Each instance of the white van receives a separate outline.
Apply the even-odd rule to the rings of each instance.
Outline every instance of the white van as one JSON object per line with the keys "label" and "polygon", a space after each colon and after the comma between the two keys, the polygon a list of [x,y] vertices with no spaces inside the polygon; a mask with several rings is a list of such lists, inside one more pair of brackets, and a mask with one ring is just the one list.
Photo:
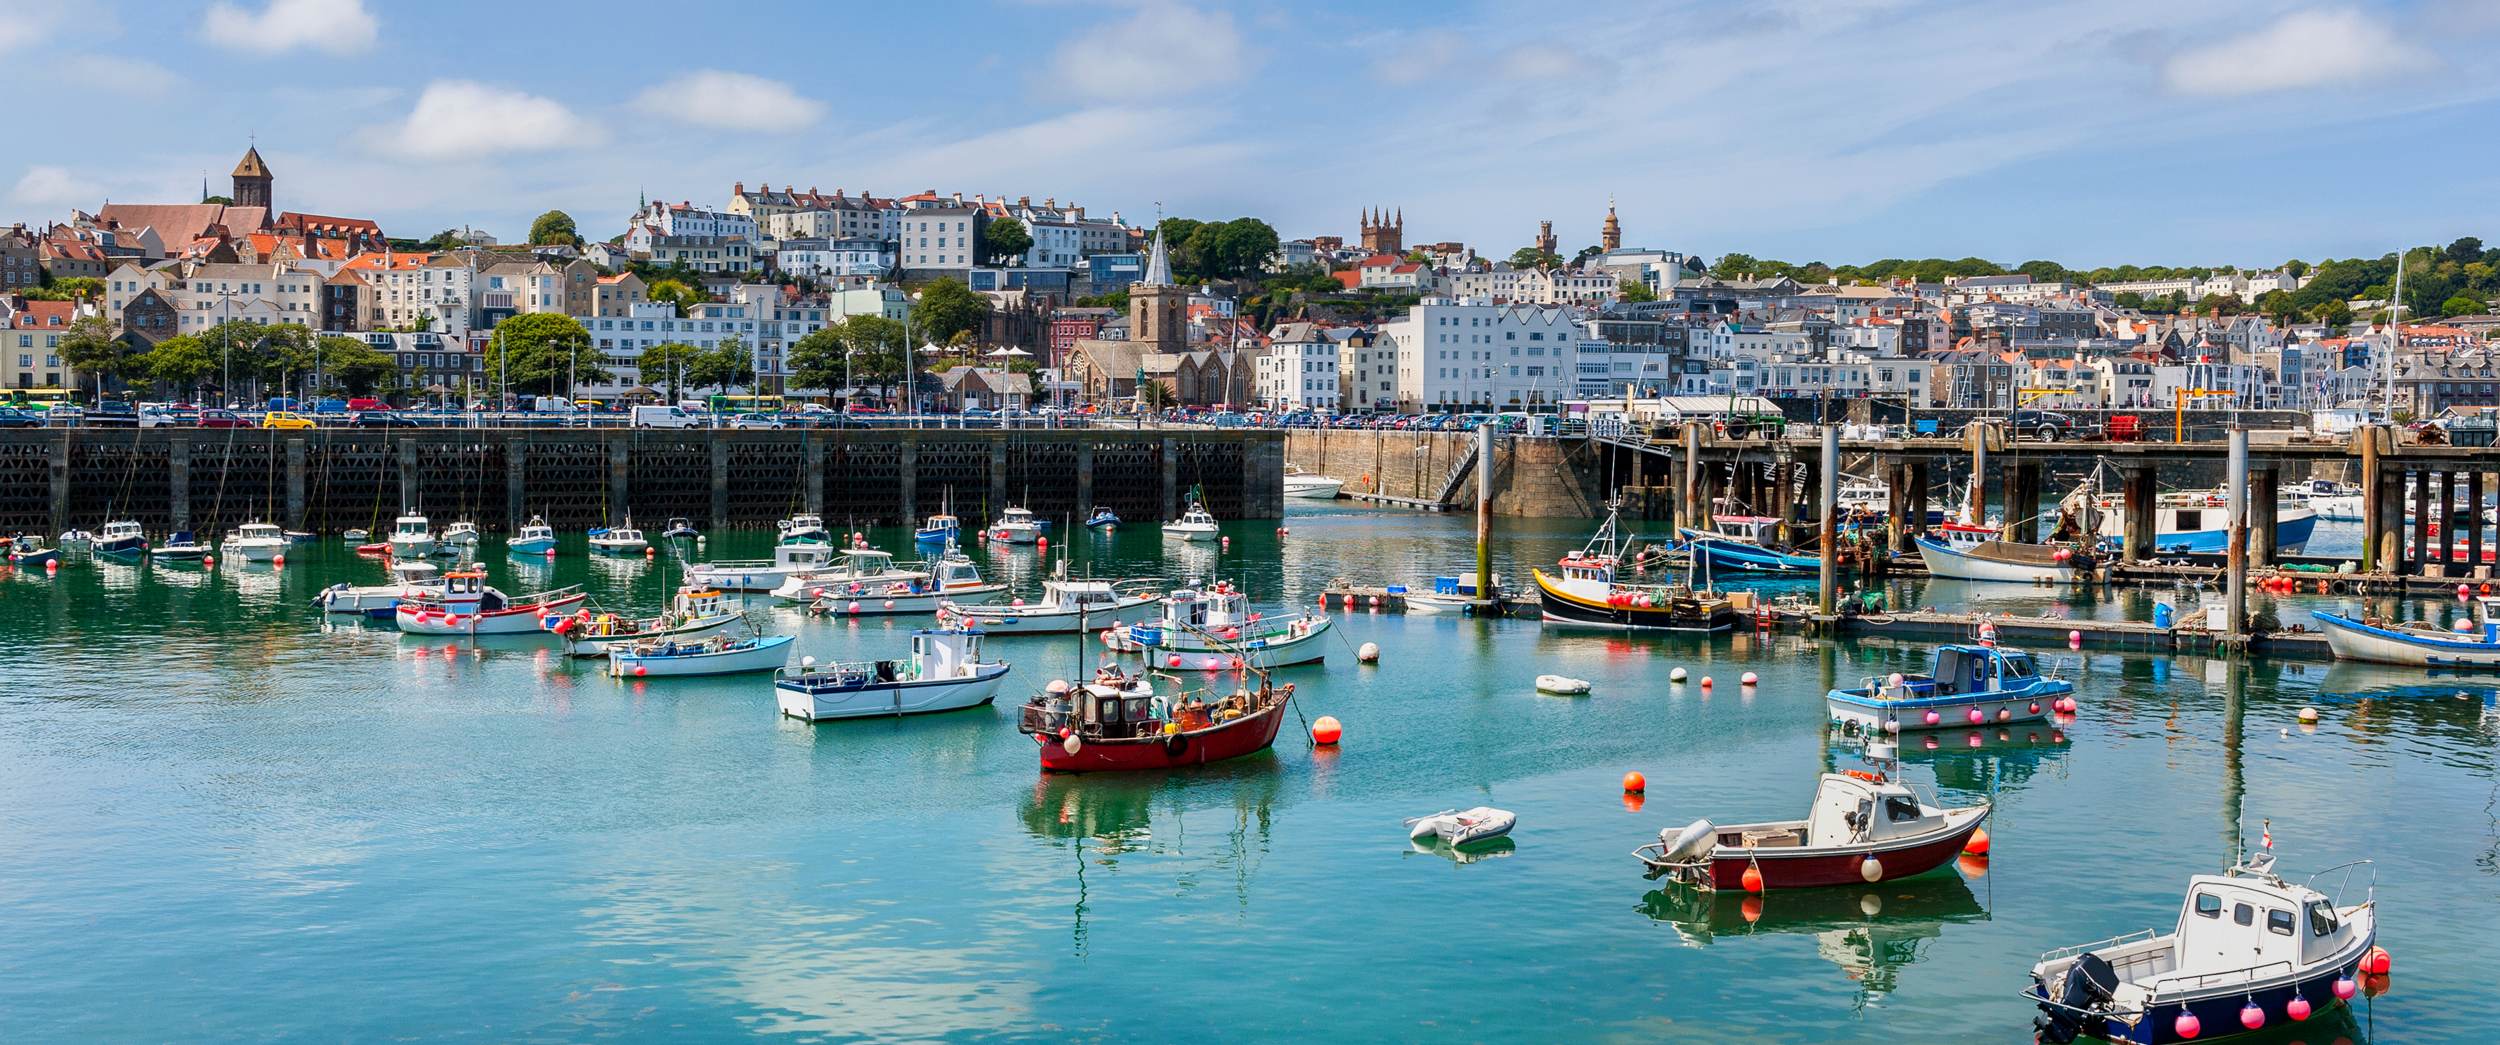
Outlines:
{"label": "white van", "polygon": [[689,413],[677,406],[653,405],[637,405],[632,408],[629,423],[634,428],[699,428],[706,427],[705,419]]}
{"label": "white van", "polygon": [[529,410],[539,413],[575,413],[579,409],[575,403],[566,398],[554,396],[540,396],[534,398]]}

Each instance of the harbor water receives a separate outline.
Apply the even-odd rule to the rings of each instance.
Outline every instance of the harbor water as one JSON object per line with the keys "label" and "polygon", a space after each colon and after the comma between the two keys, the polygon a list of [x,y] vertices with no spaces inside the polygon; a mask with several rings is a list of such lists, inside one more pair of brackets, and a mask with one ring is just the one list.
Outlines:
{"label": "harbor water", "polygon": [[[2476,993],[2500,955],[2500,680],[2353,665],[2035,650],[2077,681],[2082,713],[2071,723],[1910,737],[1901,768],[1950,804],[1992,800],[1993,854],[1927,877],[1861,888],[1717,896],[1645,881],[1630,851],[1685,822],[1801,818],[1819,772],[1862,765],[1824,726],[1824,690],[1926,665],[1923,646],[1740,634],[1706,638],[1553,630],[1533,621],[1342,612],[1325,665],[1284,669],[1301,716],[1342,719],[1343,745],[1316,750],[1295,721],[1270,753],[1175,774],[1045,778],[1012,705],[1102,655],[1071,636],[992,640],[1014,669],[996,707],[918,718],[807,725],[778,716],[767,678],[617,680],[538,638],[429,639],[322,617],[308,602],[331,583],[382,583],[382,567],[335,542],[293,550],[285,567],[77,565],[0,577],[0,1034],[9,1041],[204,1040],[1187,1039],[1875,1042],[2029,1041],[2026,971],[2041,951],[2175,922],[2188,875],[2218,871],[2269,827],[2287,873],[2373,859],[2393,990],[2264,1040],[2422,1042],[2484,1039]],[[1228,524],[1229,546],[1165,541],[1152,525],[1053,536],[1051,549],[970,550],[1025,597],[1061,556],[1096,576],[1234,580],[1263,605],[1311,606],[1331,579],[1416,586],[1472,566],[1473,520],[1320,506],[1271,526]],[[482,549],[494,584],[510,593],[583,582],[600,608],[655,613],[679,577],[672,559],[590,560],[574,534],[554,561]],[[1895,603],[2149,619],[2159,592],[2076,595],[1938,582],[1897,586]],[[817,659],[898,657],[917,619],[810,617],[756,595],[749,607]],[[1511,841],[1465,859],[1410,847],[1400,819],[1478,804],[1518,813]],[[1585,523],[1539,520],[1496,526],[1495,565],[1512,586],[1582,541]],[[723,534],[701,556],[765,555],[767,535]],[[1531,679],[1548,672],[1590,680],[1587,697],[1540,696]],[[1647,775],[1645,799],[1622,794],[1625,771]],[[907,531],[869,534],[899,552]]]}

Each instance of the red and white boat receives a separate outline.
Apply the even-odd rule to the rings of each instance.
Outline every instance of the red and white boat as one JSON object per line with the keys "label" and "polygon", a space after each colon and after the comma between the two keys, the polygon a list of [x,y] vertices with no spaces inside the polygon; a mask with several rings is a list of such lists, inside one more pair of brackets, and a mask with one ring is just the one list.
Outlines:
{"label": "red and white boat", "polygon": [[1870,884],[1927,873],[1955,859],[1992,810],[1988,803],[1945,809],[1883,773],[1856,770],[1822,774],[1807,819],[1719,826],[1707,820],[1660,832],[1660,840],[1634,851],[1653,876],[1664,876],[1702,888],[1757,890]]}
{"label": "red and white boat", "polygon": [[587,598],[578,585],[514,598],[487,585],[484,571],[464,570],[445,574],[439,588],[415,588],[397,604],[395,620],[401,632],[435,635],[522,634],[545,631],[549,618],[569,613]]}
{"label": "red and white boat", "polygon": [[1037,740],[1041,768],[1047,772],[1096,772],[1158,770],[1200,765],[1256,753],[1270,747],[1278,735],[1294,685],[1275,686],[1264,672],[1253,673],[1236,692],[1210,700],[1205,694],[1157,695],[1147,674],[1128,675],[1107,667],[1082,686],[1056,682],[1021,708],[1018,729]]}

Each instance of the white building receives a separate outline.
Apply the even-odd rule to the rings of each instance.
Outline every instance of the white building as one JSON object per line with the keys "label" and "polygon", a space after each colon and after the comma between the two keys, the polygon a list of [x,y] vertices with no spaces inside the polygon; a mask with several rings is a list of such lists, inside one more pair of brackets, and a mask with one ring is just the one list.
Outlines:
{"label": "white building", "polygon": [[627,227],[649,226],[668,236],[739,237],[752,241],[758,238],[760,230],[755,219],[748,215],[684,202],[672,203],[654,201],[647,204],[632,217]]}
{"label": "white building", "polygon": [[292,325],[319,327],[319,289],[323,279],[317,273],[270,264],[200,264],[167,281],[163,291],[179,312],[178,333],[197,334],[227,320]]}
{"label": "white building", "polygon": [[1403,400],[1398,391],[1399,368],[1397,346],[1387,338],[1373,334],[1349,338],[1341,343],[1339,351],[1339,392],[1342,409],[1352,411],[1390,410]]}
{"label": "white building", "polygon": [[960,207],[930,207],[905,210],[900,219],[899,265],[906,271],[924,274],[949,275],[964,279],[977,263],[978,210]]}
{"label": "white building", "polygon": [[1029,268],[1071,268],[1079,264],[1085,254],[1083,229],[1071,222],[1034,219],[1024,222],[1034,244],[1024,255],[1024,265]]}
{"label": "white building", "polygon": [[878,240],[864,239],[829,240],[821,239],[786,239],[781,241],[774,265],[780,272],[808,279],[859,277],[881,277],[891,272],[895,263],[895,254],[891,246]]}
{"label": "white building", "polygon": [[[661,343],[682,343],[709,350],[717,348],[724,339],[736,337],[753,351],[762,339],[760,325],[747,304],[732,302],[707,302],[693,306],[686,317],[678,317],[674,306],[667,303],[640,303],[632,305],[625,317],[593,317],[581,319],[594,344],[609,360],[610,380],[601,384],[584,383],[580,390],[584,396],[612,399],[636,384],[658,385],[665,375],[640,375],[636,365],[643,350]],[[759,375],[768,372],[765,366],[757,366]]]}
{"label": "white building", "polygon": [[1268,350],[1255,360],[1254,393],[1262,404],[1273,410],[1337,411],[1340,401],[1340,347],[1307,322],[1281,325],[1274,333]]}
{"label": "white building", "polygon": [[1468,299],[1428,298],[1399,320],[1382,326],[1381,339],[1395,346],[1398,402],[1402,409],[1452,408],[1509,409],[1560,402],[1576,394],[1578,345],[1582,337],[1579,312],[1567,307],[1501,306]]}

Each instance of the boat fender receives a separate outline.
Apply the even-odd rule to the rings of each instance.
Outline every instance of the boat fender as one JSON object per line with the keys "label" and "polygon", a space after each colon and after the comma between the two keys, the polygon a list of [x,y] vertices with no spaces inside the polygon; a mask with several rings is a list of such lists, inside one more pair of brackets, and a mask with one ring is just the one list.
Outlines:
{"label": "boat fender", "polygon": [[1716,828],[1708,819],[1700,819],[1672,834],[1662,831],[1661,840],[1664,846],[1662,853],[1662,862],[1679,862],[1697,858],[1707,852],[1716,837]]}
{"label": "boat fender", "polygon": [[1168,757],[1178,758],[1185,754],[1189,745],[1189,739],[1186,734],[1175,733],[1168,736],[1163,743],[1163,749]]}

